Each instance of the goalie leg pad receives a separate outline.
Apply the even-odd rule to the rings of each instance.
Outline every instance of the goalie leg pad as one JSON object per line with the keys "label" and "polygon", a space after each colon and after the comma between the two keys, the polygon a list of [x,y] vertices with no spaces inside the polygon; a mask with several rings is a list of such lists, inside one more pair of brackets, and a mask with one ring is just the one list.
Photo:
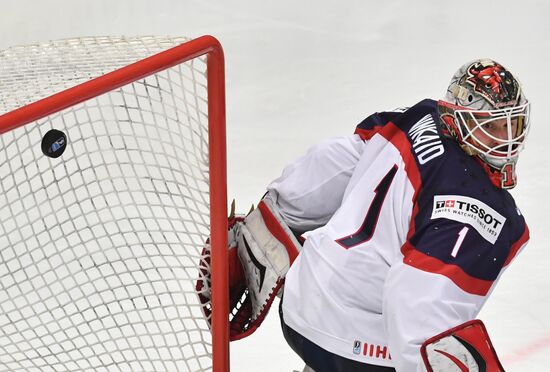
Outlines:
{"label": "goalie leg pad", "polygon": [[485,327],[480,320],[472,320],[453,328],[427,340],[423,344],[421,348],[421,353],[427,372],[449,372],[453,371],[464,372],[505,372],[498,358]]}

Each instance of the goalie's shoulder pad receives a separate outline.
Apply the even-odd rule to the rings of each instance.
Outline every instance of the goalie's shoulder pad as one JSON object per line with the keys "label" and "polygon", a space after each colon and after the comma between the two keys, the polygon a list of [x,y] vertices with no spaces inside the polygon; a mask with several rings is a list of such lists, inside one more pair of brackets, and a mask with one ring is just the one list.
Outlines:
{"label": "goalie's shoulder pad", "polygon": [[486,329],[481,320],[476,319],[462,324],[456,327],[452,328],[425,341],[421,347],[421,353],[425,368],[429,372],[449,372],[453,371],[464,372],[505,372],[493,347]]}

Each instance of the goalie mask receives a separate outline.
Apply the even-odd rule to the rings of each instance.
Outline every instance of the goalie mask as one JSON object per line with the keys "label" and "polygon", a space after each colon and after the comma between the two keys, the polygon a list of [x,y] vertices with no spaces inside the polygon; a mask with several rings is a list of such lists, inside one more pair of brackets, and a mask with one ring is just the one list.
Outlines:
{"label": "goalie mask", "polygon": [[529,121],[530,107],[519,82],[509,71],[497,62],[487,59],[482,59],[465,64],[454,75],[448,88],[444,101],[440,101],[441,118],[450,135],[456,139],[460,145],[468,154],[478,156],[489,168],[491,178],[496,185],[502,188],[512,188],[516,185],[515,166],[517,162],[519,152],[523,149],[526,136],[529,130]]}

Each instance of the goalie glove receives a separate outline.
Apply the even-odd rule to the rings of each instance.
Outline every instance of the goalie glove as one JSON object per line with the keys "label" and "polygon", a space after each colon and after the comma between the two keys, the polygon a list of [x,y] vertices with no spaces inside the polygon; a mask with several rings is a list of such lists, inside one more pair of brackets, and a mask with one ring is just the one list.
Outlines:
{"label": "goalie glove", "polygon": [[[228,219],[228,249],[229,279],[228,277],[230,316],[229,315],[230,333],[230,340],[232,340],[240,333],[242,321],[241,318],[247,318],[246,314],[251,311],[250,300],[247,295],[246,283],[243,270],[238,257],[237,250],[237,243],[236,238],[238,229],[244,220],[245,215],[234,215],[234,201],[231,207],[231,213]],[[211,249],[209,241],[207,241],[201,255],[199,266],[199,275],[195,287],[197,294],[202,305],[202,311],[210,326],[211,323],[211,276],[210,255]]]}
{"label": "goalie glove", "polygon": [[[246,217],[242,215],[235,215],[233,202],[228,223],[229,296],[230,312],[229,320],[231,341],[241,339],[250,335],[259,327],[267,314],[276,295],[283,283],[285,274],[298,253],[301,246],[278,212],[272,201],[267,197],[261,201],[256,210],[252,210]],[[210,288],[211,284],[210,257],[210,246],[208,240],[202,253],[199,266],[199,277],[195,287],[205,316],[209,323],[211,318]]]}
{"label": "goalie glove", "polygon": [[258,208],[254,210],[246,217],[237,234],[238,255],[243,268],[250,305],[249,319],[243,325],[242,332],[236,339],[243,338],[251,334],[260,326],[268,312],[275,297],[283,284],[286,273],[301,249],[301,245],[284,221],[275,204],[268,195],[259,203]]}
{"label": "goalie glove", "polygon": [[505,372],[494,349],[487,332],[481,320],[472,320],[442,333],[425,341],[421,347],[421,353],[425,368],[429,372]]}

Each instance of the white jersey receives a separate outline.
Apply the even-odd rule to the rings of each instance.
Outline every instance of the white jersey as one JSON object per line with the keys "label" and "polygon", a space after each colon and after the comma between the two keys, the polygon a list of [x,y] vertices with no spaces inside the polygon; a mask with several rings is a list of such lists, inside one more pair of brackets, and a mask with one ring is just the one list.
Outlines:
{"label": "white jersey", "polygon": [[289,226],[300,233],[308,231],[303,250],[287,273],[283,301],[283,317],[286,324],[322,348],[349,359],[371,364],[394,367],[399,371],[415,371],[421,365],[419,347],[427,338],[476,317],[503,269],[528,241],[528,229],[510,194],[494,186],[479,162],[462,151],[455,142],[442,136],[437,125],[437,102],[426,99],[405,112],[391,112],[372,115],[359,125],[355,135],[331,140],[318,145],[284,170],[283,175],[268,187],[270,196],[275,200]]}

